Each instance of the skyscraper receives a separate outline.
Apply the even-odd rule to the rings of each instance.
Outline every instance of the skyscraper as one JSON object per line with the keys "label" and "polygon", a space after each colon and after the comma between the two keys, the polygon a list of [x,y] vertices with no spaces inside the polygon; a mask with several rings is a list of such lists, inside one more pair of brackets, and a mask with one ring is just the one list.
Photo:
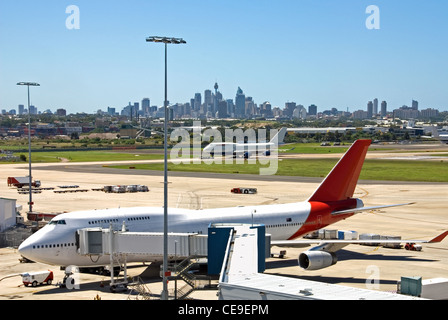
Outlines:
{"label": "skyscraper", "polygon": [[372,118],[373,114],[373,102],[371,101],[369,101],[367,105],[367,118],[370,119]]}
{"label": "skyscraper", "polygon": [[308,109],[308,114],[311,116],[316,116],[317,114],[317,106],[313,104],[309,106]]}
{"label": "skyscraper", "polygon": [[418,101],[412,100],[412,109],[414,110],[418,110]]}
{"label": "skyscraper", "polygon": [[378,100],[376,97],[373,101],[373,115],[377,115],[378,113]]}
{"label": "skyscraper", "polygon": [[150,99],[148,98],[144,98],[142,101],[142,111],[144,116],[149,116],[150,114]]}
{"label": "skyscraper", "polygon": [[387,103],[386,101],[382,101],[381,106],[381,117],[385,117],[387,114]]}
{"label": "skyscraper", "polygon": [[202,102],[202,98],[200,93],[196,93],[194,99],[194,105],[192,106],[194,111],[199,112],[200,110],[200,109]]}
{"label": "skyscraper", "polygon": [[240,118],[244,118],[245,114],[245,96],[241,88],[239,86],[238,88],[235,100],[235,117]]}

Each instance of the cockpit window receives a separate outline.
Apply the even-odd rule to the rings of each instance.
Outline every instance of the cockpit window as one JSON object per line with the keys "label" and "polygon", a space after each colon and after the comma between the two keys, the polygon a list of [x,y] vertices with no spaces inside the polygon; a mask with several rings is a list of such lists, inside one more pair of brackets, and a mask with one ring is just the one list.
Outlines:
{"label": "cockpit window", "polygon": [[57,225],[55,224],[62,225],[66,225],[66,221],[64,220],[51,220],[49,224],[52,225]]}

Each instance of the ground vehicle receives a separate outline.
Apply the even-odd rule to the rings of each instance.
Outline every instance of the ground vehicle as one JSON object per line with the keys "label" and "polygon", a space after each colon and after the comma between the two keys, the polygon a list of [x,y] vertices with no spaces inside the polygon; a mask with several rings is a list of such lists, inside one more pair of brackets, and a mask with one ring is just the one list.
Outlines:
{"label": "ground vehicle", "polygon": [[420,251],[422,250],[422,246],[420,244],[410,243],[406,243],[405,248],[406,250],[415,251]]}
{"label": "ground vehicle", "polygon": [[230,192],[235,193],[252,194],[258,193],[256,188],[234,188],[230,190],[232,191]]}
{"label": "ground vehicle", "polygon": [[34,287],[44,284],[51,285],[52,282],[54,277],[52,271],[48,270],[49,271],[44,271],[27,273],[21,274],[22,278],[22,280],[25,286],[29,286],[30,284]]}
{"label": "ground vehicle", "polygon": [[[24,186],[29,186],[29,177],[9,177],[8,176],[7,181],[8,186],[14,186],[18,188],[22,188]],[[32,187],[39,187],[41,186],[41,182],[38,180],[34,180],[36,181],[32,182]]]}

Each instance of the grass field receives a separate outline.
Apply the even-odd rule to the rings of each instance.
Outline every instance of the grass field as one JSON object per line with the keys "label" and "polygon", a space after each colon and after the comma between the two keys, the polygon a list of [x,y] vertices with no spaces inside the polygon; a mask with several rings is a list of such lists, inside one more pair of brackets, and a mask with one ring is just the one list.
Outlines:
{"label": "grass field", "polygon": [[[147,154],[143,153],[139,154],[131,153],[122,153],[115,151],[68,151],[66,152],[62,151],[60,152],[57,151],[53,152],[36,152],[32,153],[32,163],[55,163],[63,161],[76,162],[83,162],[106,161],[119,161],[142,160],[156,160],[163,159],[163,154]],[[28,153],[17,153],[16,156],[23,154],[28,158]]]}
{"label": "grass field", "polygon": [[[448,182],[448,162],[438,161],[415,161],[393,160],[366,160],[364,164],[360,179],[369,180],[392,181],[409,181],[432,182]],[[325,177],[337,163],[338,159],[284,159],[278,163],[277,175],[284,176]],[[261,167],[267,168],[270,165],[250,164],[196,164],[174,164],[170,163],[168,170],[173,171],[206,172],[225,173],[252,174],[259,174]],[[134,168],[145,170],[163,170],[163,164],[136,164]],[[113,166],[113,168],[127,168],[130,166]]]}

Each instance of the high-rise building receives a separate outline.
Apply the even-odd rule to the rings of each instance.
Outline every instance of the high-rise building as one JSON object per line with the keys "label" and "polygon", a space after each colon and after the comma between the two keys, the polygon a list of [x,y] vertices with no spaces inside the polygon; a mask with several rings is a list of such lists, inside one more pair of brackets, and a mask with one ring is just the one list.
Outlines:
{"label": "high-rise building", "polygon": [[34,105],[31,105],[30,108],[30,114],[36,115],[38,114],[37,109]]}
{"label": "high-rise building", "polygon": [[62,108],[56,110],[56,115],[59,116],[66,116],[66,110]]}
{"label": "high-rise building", "polygon": [[228,116],[233,117],[235,116],[235,105],[234,107],[233,99],[228,99],[226,100],[227,104],[227,112]]}
{"label": "high-rise building", "polygon": [[150,99],[148,98],[144,98],[142,101],[142,112],[144,116],[149,116],[150,114]]}
{"label": "high-rise building", "polygon": [[269,118],[273,117],[272,108],[272,106],[269,101],[268,103],[267,101],[262,104],[261,104],[260,108],[260,112],[262,117]]}
{"label": "high-rise building", "polygon": [[194,104],[192,106],[194,111],[199,112],[200,110],[200,109],[202,102],[202,98],[201,93],[196,93],[194,99]]}
{"label": "high-rise building", "polygon": [[22,104],[18,105],[18,114],[20,115],[24,114],[24,109],[25,111],[24,106],[25,105],[20,105]]}
{"label": "high-rise building", "polygon": [[134,103],[133,112],[133,118],[134,116],[137,120],[139,117],[140,112],[139,108],[139,105],[141,105],[137,102]]}
{"label": "high-rise building", "polygon": [[376,97],[373,101],[373,115],[375,115],[375,117],[378,113],[378,100]]}
{"label": "high-rise building", "polygon": [[381,106],[381,117],[385,117],[387,114],[387,103],[386,101],[382,101]]}
{"label": "high-rise building", "polygon": [[412,109],[414,110],[418,110],[418,101],[412,100]]}
{"label": "high-rise building", "polygon": [[317,106],[313,104],[309,106],[308,109],[308,114],[311,116],[316,116],[317,114]]}
{"label": "high-rise building", "polygon": [[238,88],[235,100],[235,117],[240,118],[244,118],[245,114],[245,96],[241,88],[239,86]]}
{"label": "high-rise building", "polygon": [[204,91],[204,103],[206,107],[212,104],[212,94],[211,90],[208,90],[208,89]]}
{"label": "high-rise building", "polygon": [[370,119],[372,118],[373,114],[373,102],[371,101],[369,101],[367,105],[367,118]]}
{"label": "high-rise building", "polygon": [[217,115],[218,113],[218,118],[223,119],[221,118],[226,118],[228,116],[227,111],[227,101],[220,100],[218,104],[218,108]]}
{"label": "high-rise building", "polygon": [[293,114],[293,112],[296,108],[296,103],[294,102],[286,102],[285,105],[285,107],[283,111],[283,116],[285,117],[292,118]]}

